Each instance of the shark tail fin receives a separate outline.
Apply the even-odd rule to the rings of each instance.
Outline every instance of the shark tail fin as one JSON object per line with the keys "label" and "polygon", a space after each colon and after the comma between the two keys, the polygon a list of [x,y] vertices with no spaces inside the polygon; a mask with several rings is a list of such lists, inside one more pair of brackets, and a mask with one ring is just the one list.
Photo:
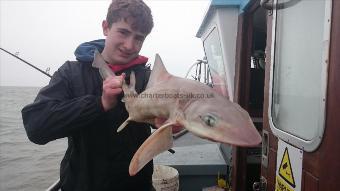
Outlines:
{"label": "shark tail fin", "polygon": [[113,76],[115,76],[115,74],[109,67],[100,53],[99,53],[97,49],[96,48],[94,55],[94,59],[92,63],[92,66],[99,69],[100,74],[103,80],[104,80],[108,77]]}

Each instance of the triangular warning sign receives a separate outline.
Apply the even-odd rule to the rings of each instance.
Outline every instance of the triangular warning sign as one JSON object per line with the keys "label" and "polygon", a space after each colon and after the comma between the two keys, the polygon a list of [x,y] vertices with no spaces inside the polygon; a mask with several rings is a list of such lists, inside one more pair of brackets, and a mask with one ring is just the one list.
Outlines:
{"label": "triangular warning sign", "polygon": [[296,187],[294,177],[292,168],[288,151],[287,147],[286,147],[282,158],[279,170],[279,175],[289,184],[294,188]]}

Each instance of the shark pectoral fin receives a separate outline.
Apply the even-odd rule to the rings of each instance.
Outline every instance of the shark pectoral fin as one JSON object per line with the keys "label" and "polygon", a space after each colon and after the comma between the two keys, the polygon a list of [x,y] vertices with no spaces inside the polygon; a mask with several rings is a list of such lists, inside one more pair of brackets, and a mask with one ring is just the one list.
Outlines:
{"label": "shark pectoral fin", "polygon": [[149,161],[153,159],[153,157],[164,151],[168,150],[169,149],[173,146],[172,131],[171,127],[172,123],[166,123],[161,127],[159,128],[144,142],[137,151],[130,162],[129,171],[130,176],[133,176],[139,172]]}
{"label": "shark pectoral fin", "polygon": [[128,124],[131,119],[130,117],[122,123],[117,130],[117,132],[119,132],[123,130]]}

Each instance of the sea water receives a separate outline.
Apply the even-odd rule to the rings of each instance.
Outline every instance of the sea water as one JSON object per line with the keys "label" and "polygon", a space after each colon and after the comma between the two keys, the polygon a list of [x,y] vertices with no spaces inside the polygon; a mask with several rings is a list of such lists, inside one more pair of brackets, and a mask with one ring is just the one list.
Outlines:
{"label": "sea water", "polygon": [[44,190],[59,179],[59,166],[67,146],[67,139],[62,139],[50,142],[45,145],[36,145],[28,140],[23,124],[21,114],[21,109],[26,105],[33,102],[36,95],[40,88],[34,87],[10,87],[0,86],[0,191],[17,191],[21,190],[30,191],[35,191]]}

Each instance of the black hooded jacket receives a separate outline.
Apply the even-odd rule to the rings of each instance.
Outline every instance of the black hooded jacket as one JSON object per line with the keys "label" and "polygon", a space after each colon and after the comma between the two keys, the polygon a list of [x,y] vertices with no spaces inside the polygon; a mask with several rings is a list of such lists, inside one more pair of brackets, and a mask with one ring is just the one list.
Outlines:
{"label": "black hooded jacket", "polygon": [[[60,182],[62,190],[79,191],[132,190],[149,190],[151,187],[151,178],[153,170],[153,165],[151,160],[136,176],[130,177],[128,173],[128,167],[133,155],[138,148],[150,134],[150,130],[149,125],[135,122],[130,123],[122,132],[118,133],[116,131],[120,124],[127,120],[128,114],[123,103],[119,102],[112,110],[105,112],[101,104],[102,82],[98,69],[92,67],[93,53],[96,47],[100,52],[104,45],[104,39],[81,44],[75,52],[78,61],[68,61],[55,72],[51,80],[47,86],[41,89],[33,103],[26,106],[22,109],[22,114],[24,126],[29,139],[36,144],[45,144],[56,139],[68,137],[68,147],[64,157],[61,163],[60,174]],[[145,89],[149,76],[150,70],[143,65],[138,65],[122,72],[129,74],[131,70],[134,70],[136,75],[136,89],[138,93]]]}

